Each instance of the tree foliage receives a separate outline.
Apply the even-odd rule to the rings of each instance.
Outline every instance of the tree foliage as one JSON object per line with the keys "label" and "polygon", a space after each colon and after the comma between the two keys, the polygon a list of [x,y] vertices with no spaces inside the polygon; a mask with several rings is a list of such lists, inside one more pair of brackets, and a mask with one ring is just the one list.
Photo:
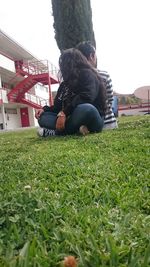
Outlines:
{"label": "tree foliage", "polygon": [[95,40],[93,28],[92,17],[92,13],[90,0],[52,0],[52,7],[54,19],[54,23],[55,37],[57,44],[60,50],[66,49],[68,48],[75,47],[79,42],[84,41],[91,41],[95,46]]}

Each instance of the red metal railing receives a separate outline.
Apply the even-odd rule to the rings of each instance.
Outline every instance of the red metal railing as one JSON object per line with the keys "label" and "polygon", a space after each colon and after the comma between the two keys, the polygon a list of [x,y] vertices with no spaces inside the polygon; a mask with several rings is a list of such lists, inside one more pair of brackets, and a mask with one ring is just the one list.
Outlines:
{"label": "red metal railing", "polygon": [[134,104],[120,105],[118,106],[118,110],[124,110],[135,109],[139,109],[148,108],[150,106],[149,103],[141,103],[139,104]]}
{"label": "red metal railing", "polygon": [[57,77],[58,73],[58,69],[51,63],[47,60],[35,61],[28,60],[30,61],[24,61],[22,62],[18,61],[18,65],[16,60],[16,71],[20,73],[22,71],[28,74],[35,75],[39,74],[48,73],[53,75]]}
{"label": "red metal railing", "polygon": [[49,100],[47,99],[45,99],[36,95],[34,95],[30,93],[25,93],[25,98],[26,100],[36,104],[40,106],[49,105]]}

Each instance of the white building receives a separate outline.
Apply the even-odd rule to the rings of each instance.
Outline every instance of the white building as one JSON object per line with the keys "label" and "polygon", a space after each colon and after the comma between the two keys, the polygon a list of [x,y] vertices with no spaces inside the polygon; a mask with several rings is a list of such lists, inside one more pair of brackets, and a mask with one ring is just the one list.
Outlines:
{"label": "white building", "polygon": [[0,30],[0,130],[6,129],[12,129],[22,127],[28,127],[37,125],[37,121],[34,116],[35,110],[41,107],[46,104],[51,105],[53,101],[52,98],[51,85],[58,83],[57,74],[57,70],[52,63],[51,65],[47,60],[43,61],[40,60],[35,57],[15,41]]}

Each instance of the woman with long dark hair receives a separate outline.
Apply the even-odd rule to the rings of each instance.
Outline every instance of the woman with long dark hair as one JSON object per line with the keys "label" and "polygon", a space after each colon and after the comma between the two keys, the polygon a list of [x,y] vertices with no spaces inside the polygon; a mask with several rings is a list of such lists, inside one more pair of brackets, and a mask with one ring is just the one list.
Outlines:
{"label": "woman with long dark hair", "polygon": [[[103,70],[99,70],[97,69],[97,71],[99,74],[105,86],[106,90],[106,109],[104,117],[104,124],[103,129],[111,129],[118,128],[117,121],[113,111],[114,101],[113,88],[112,81],[108,72]],[[80,43],[75,47],[87,58],[87,59],[90,64],[95,68],[97,68],[97,60],[96,52],[95,48],[90,41],[85,41]]]}
{"label": "woman with long dark hair", "polygon": [[43,128],[40,132],[41,136],[55,135],[68,134],[74,134],[79,132],[83,134],[90,132],[100,132],[103,127],[103,117],[105,112],[106,106],[106,91],[102,81],[98,73],[91,65],[82,53],[78,49],[73,48],[63,51],[59,59],[59,63],[60,71],[62,78],[63,82],[61,83],[54,101],[54,106],[51,107],[45,106],[42,111],[40,110],[36,112],[36,118],[38,119],[39,125]]}

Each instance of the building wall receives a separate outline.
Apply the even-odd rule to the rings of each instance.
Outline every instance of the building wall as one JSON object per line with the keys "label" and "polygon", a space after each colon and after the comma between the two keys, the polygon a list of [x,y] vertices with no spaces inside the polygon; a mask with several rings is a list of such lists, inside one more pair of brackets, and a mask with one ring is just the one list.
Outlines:
{"label": "building wall", "polygon": [[6,120],[7,126],[6,124],[7,128],[8,129],[13,129],[21,127],[21,124],[20,111],[21,110],[17,109],[17,114],[6,114]]}
{"label": "building wall", "polygon": [[35,88],[35,95],[41,98],[41,106],[45,106],[44,105],[48,104],[49,94],[49,90],[48,86],[45,86],[38,84],[34,86]]}
{"label": "building wall", "polygon": [[10,71],[15,72],[15,66],[14,61],[11,60],[7,58],[2,55],[0,55],[0,66],[9,70]]}
{"label": "building wall", "polygon": [[35,93],[36,95],[45,99],[49,97],[49,91],[48,86],[45,86],[38,84],[36,85],[35,86]]}
{"label": "building wall", "polygon": [[[29,120],[30,126],[38,126],[38,123],[35,117],[35,109],[27,105],[25,105],[17,103],[9,102],[7,97],[7,93],[14,87],[19,80],[9,78],[10,74],[15,77],[16,70],[15,69],[15,62],[6,57],[2,55],[0,55],[0,67],[3,67],[5,70],[5,72],[0,73],[0,131],[3,123],[3,128],[7,130],[12,129],[23,127],[22,126],[20,108],[26,107],[28,108]],[[28,100],[40,105],[43,106],[48,103],[49,95],[49,90],[48,86],[45,86],[38,84],[31,88],[30,91],[26,93],[28,94],[29,92],[29,97],[30,99],[27,98]],[[5,112],[4,113],[4,122],[3,120],[3,116],[2,111],[4,107]],[[10,79],[11,83],[7,84]],[[12,74],[8,72],[11,70]],[[39,98],[35,97],[37,96],[41,98]],[[4,86],[4,84],[6,85],[8,86]]]}
{"label": "building wall", "polygon": [[0,99],[4,100],[3,101],[3,103],[8,103],[7,92],[8,91],[4,90],[0,89]]}
{"label": "building wall", "polygon": [[[3,128],[8,129],[13,129],[21,127],[21,121],[20,112],[20,108],[15,108],[8,105],[9,106],[5,107],[5,118],[6,126],[3,125]],[[2,113],[2,109],[0,109],[0,123],[4,123],[3,120]]]}
{"label": "building wall", "polygon": [[38,126],[38,123],[36,118],[35,117],[35,112],[34,108],[28,107],[29,116],[30,126],[34,127],[32,126]]}
{"label": "building wall", "polygon": [[[14,102],[13,104],[8,102],[7,95],[7,91],[5,90],[0,89],[0,97],[3,101],[3,103],[5,110],[5,116],[6,126],[3,125],[3,128],[8,129],[13,129],[17,128],[22,127],[21,117],[20,112],[20,108],[22,107],[26,107],[28,108],[29,120],[30,126],[38,126],[38,123],[35,117],[35,109],[29,106],[21,104],[19,105],[18,103],[17,106]],[[2,127],[2,124],[4,124],[3,120],[2,111],[2,104],[0,104],[0,131]],[[47,103],[43,102],[42,104],[43,106]],[[37,90],[38,92],[38,87]]]}
{"label": "building wall", "polygon": [[[29,108],[28,109],[30,127],[38,126],[38,122],[36,118],[35,117],[35,112],[34,108],[27,106],[24,105],[16,107],[12,106],[8,104],[6,108],[6,106],[4,106],[5,110],[5,118],[6,126],[3,125],[3,129],[5,128],[6,130],[18,128],[22,127],[21,117],[20,108],[25,107]],[[0,130],[2,130],[2,124],[4,124],[2,114],[2,106],[0,106]]]}

